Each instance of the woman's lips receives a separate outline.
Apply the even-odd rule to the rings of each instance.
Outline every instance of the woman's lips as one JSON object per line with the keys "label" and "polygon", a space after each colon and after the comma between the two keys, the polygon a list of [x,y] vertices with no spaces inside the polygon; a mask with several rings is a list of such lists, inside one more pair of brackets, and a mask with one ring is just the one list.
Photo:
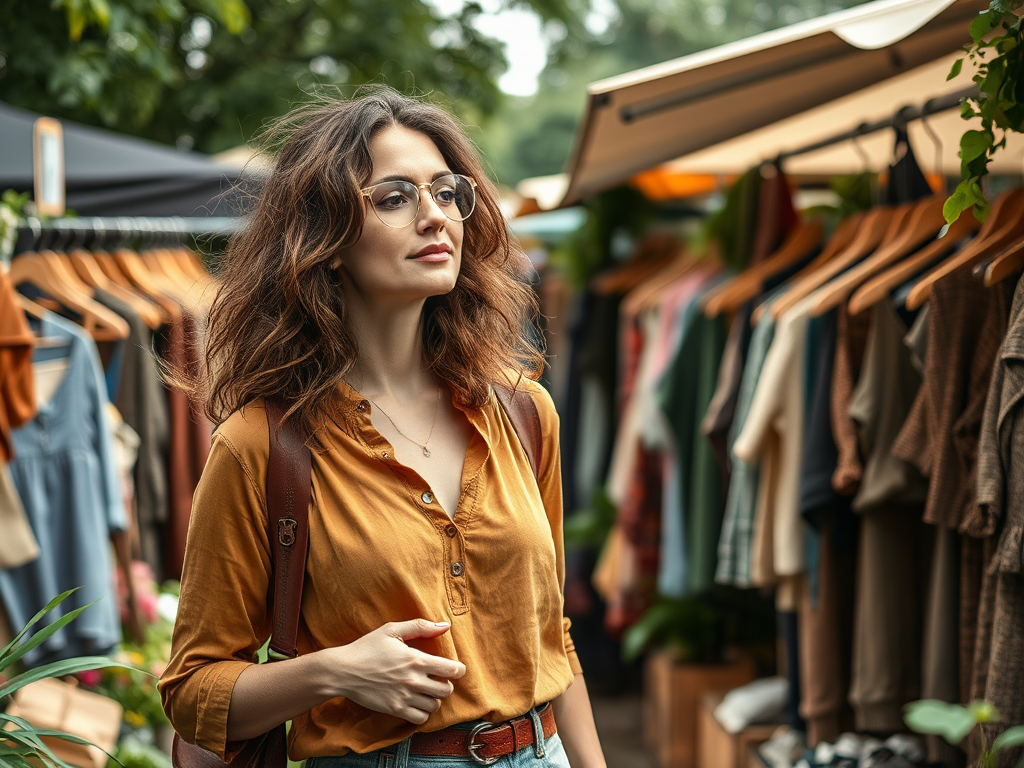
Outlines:
{"label": "woman's lips", "polygon": [[415,260],[426,262],[443,262],[449,260],[451,253],[451,248],[446,244],[429,245],[409,258]]}

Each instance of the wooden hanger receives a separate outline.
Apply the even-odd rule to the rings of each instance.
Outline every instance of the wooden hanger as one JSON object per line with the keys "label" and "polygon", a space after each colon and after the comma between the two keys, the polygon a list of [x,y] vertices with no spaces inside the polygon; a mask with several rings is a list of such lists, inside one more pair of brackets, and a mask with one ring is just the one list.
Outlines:
{"label": "wooden hanger", "polygon": [[969,244],[934,268],[914,286],[907,298],[906,307],[911,310],[919,308],[929,297],[932,285],[938,280],[963,267],[968,266],[995,250],[1004,248],[1024,234],[1024,189],[1015,189],[1000,195],[993,203],[986,221],[982,226],[977,236]]}
{"label": "wooden hanger", "polygon": [[14,295],[17,302],[22,311],[31,316],[37,319],[42,320],[48,312],[44,307],[20,293],[13,291]]}
{"label": "wooden hanger", "polygon": [[147,268],[141,256],[133,250],[126,248],[116,248],[111,255],[111,260],[118,270],[128,279],[131,284],[145,296],[160,306],[171,317],[172,323],[181,319],[181,308],[179,303],[165,288],[164,283]]}
{"label": "wooden hanger", "polygon": [[138,294],[115,283],[104,273],[92,253],[79,247],[66,254],[66,258],[72,267],[83,281],[95,288],[102,290],[129,305],[151,329],[156,330],[164,320],[161,310],[155,305]]}
{"label": "wooden hanger", "polygon": [[886,239],[887,233],[894,221],[898,223],[909,211],[908,207],[895,208],[884,206],[870,210],[864,218],[856,235],[847,248],[835,256],[818,269],[809,274],[773,303],[769,309],[775,317],[779,317],[807,296],[852,265],[856,263],[872,252]]}
{"label": "wooden hanger", "polygon": [[677,255],[679,247],[677,238],[663,232],[649,234],[640,242],[625,263],[611,267],[595,276],[591,281],[591,288],[600,295],[608,295],[627,292],[643,280],[657,272]]}
{"label": "wooden hanger", "polygon": [[[866,215],[864,211],[856,211],[841,221],[820,254],[787,281],[787,285],[795,285],[814,272],[850,245],[857,233]],[[767,307],[766,303],[762,303],[754,308],[751,320],[752,327],[756,327]]]}
{"label": "wooden hanger", "polygon": [[848,310],[851,315],[856,315],[868,309],[889,296],[891,292],[912,278],[937,260],[945,257],[966,237],[976,232],[982,226],[973,215],[961,215],[949,228],[943,236],[867,281],[855,291],[848,304]]}
{"label": "wooden hanger", "polygon": [[671,260],[661,269],[652,274],[630,290],[623,300],[621,307],[623,312],[634,314],[656,306],[667,288],[694,270],[707,260],[691,255],[685,248],[680,247],[677,256]]}
{"label": "wooden hanger", "polygon": [[[39,320],[43,320],[49,310],[20,293],[14,291],[15,300],[23,312]],[[51,348],[68,346],[70,342],[68,339],[61,337],[55,337],[35,336],[34,343],[37,348]]]}
{"label": "wooden hanger", "polygon": [[991,287],[1012,276],[1019,275],[1024,269],[1024,238],[1021,238],[996,256],[984,271],[983,283],[987,287]]}
{"label": "wooden hanger", "polygon": [[944,196],[933,196],[919,202],[912,210],[905,224],[900,226],[892,240],[885,243],[872,255],[832,281],[812,306],[810,314],[815,317],[820,316],[844,302],[856,288],[872,275],[901,260],[927,242],[934,239],[945,223],[943,210]]}
{"label": "wooden hanger", "polygon": [[82,327],[97,341],[110,341],[126,339],[130,330],[126,322],[118,315],[88,296],[76,292],[54,272],[51,261],[37,253],[27,253],[19,256],[12,261],[9,276],[12,285],[30,284],[80,316]]}
{"label": "wooden hanger", "polygon": [[823,234],[823,227],[818,221],[800,222],[796,225],[780,248],[763,261],[748,268],[704,299],[703,309],[706,316],[713,318],[724,312],[733,312],[740,306],[762,292],[765,280],[805,258],[815,248],[820,244]]}

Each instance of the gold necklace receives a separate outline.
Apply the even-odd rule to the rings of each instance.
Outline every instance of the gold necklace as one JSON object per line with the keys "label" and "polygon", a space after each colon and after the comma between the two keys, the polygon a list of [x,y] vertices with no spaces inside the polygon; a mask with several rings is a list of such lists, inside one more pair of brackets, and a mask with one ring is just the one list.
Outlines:
{"label": "gold necklace", "polygon": [[405,434],[398,426],[395,422],[375,401],[368,397],[364,396],[373,405],[384,415],[400,435],[408,441],[420,448],[425,458],[430,458],[431,454],[427,446],[435,425],[441,397],[441,390],[438,386],[437,398],[430,430],[426,439],[422,444],[414,440]]}

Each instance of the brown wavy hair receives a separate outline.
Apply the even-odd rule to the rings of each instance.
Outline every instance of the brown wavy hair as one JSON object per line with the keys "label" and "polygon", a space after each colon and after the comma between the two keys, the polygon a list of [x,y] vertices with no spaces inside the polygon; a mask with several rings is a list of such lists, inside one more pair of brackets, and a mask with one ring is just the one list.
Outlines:
{"label": "brown wavy hair", "polygon": [[273,171],[262,187],[246,226],[231,239],[222,265],[220,285],[208,319],[204,372],[193,378],[193,394],[204,404],[207,415],[217,424],[247,403],[260,398],[279,398],[289,405],[288,415],[299,414],[307,434],[315,436],[326,423],[332,395],[360,352],[348,327],[340,280],[328,264],[334,254],[358,241],[367,212],[359,190],[370,180],[372,166],[368,143],[378,131],[395,124],[423,133],[433,141],[453,172],[470,176],[478,182],[476,211],[465,221],[461,270],[452,292],[426,300],[423,331],[425,365],[440,380],[448,384],[461,405],[479,408],[489,400],[491,383],[540,372],[544,360],[531,335],[538,314],[536,294],[524,280],[525,257],[510,236],[498,203],[497,191],[484,172],[475,148],[452,116],[440,107],[402,96],[391,88],[379,88],[352,100],[319,101],[296,109],[275,123],[264,136],[264,145],[277,154]]}

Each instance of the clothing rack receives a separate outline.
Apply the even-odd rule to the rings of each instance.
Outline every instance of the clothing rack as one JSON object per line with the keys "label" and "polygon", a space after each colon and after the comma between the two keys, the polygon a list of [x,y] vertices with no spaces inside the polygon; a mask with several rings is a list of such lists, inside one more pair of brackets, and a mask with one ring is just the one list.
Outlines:
{"label": "clothing rack", "polygon": [[0,266],[8,264],[13,255],[40,247],[46,242],[50,248],[59,243],[59,248],[83,246],[88,240],[98,245],[138,243],[142,246],[179,243],[185,238],[207,239],[213,237],[230,237],[244,225],[247,219],[232,217],[78,217],[41,220],[35,217],[27,217],[19,222],[12,253],[0,253]]}
{"label": "clothing rack", "polygon": [[896,127],[904,127],[907,123],[958,107],[965,98],[975,98],[980,94],[976,85],[956,92],[930,99],[919,106],[904,106],[891,117],[871,122],[864,122],[851,129],[796,149],[780,153],[775,160],[776,165],[789,158],[817,151],[847,141],[851,141],[876,132]]}
{"label": "clothing rack", "polygon": [[43,221],[32,218],[27,219],[22,229],[34,232],[65,232],[70,234],[99,236],[110,235],[118,236],[179,235],[231,235],[241,227],[244,220],[236,217],[136,217],[81,217],[54,219]]}

